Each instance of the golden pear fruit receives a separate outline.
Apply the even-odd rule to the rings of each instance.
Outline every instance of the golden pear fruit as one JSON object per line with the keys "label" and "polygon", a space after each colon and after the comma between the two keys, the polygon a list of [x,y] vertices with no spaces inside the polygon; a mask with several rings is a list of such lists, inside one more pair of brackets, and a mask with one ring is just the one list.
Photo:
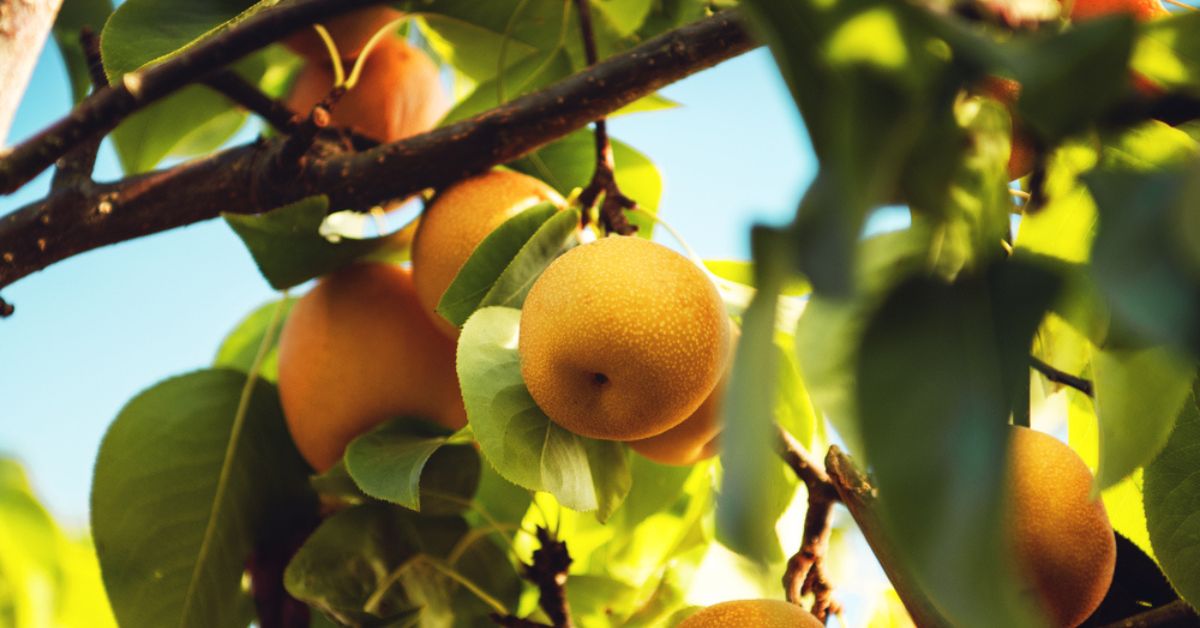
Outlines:
{"label": "golden pear fruit", "polygon": [[1022,575],[1054,626],[1078,626],[1099,606],[1111,583],[1116,561],[1115,536],[1102,502],[1090,496],[1094,477],[1083,460],[1068,446],[1050,435],[1023,427],[1013,427],[1010,432],[1009,467],[1010,496],[1009,527]]}
{"label": "golden pear fruit", "polygon": [[[424,52],[395,36],[383,39],[367,57],[357,84],[343,95],[331,108],[331,123],[335,126],[349,128],[376,141],[388,143],[431,130],[449,109],[450,103],[437,66]],[[286,102],[293,111],[307,113],[330,93],[334,84],[334,74],[328,62],[308,61],[297,75]]]}
{"label": "golden pear fruit", "polygon": [[708,275],[685,257],[664,246],[637,237],[614,236],[574,248],[552,262],[532,286],[521,312],[519,346],[522,376],[534,400],[550,419],[569,431],[592,438],[629,441],[656,436],[680,424],[700,406],[719,381],[726,367],[731,331],[723,303]]}
{"label": "golden pear fruit", "polygon": [[723,418],[722,414],[725,392],[730,376],[736,344],[740,334],[739,328],[731,323],[731,333],[730,352],[724,374],[714,389],[694,412],[680,424],[656,436],[627,443],[632,450],[653,461],[666,465],[686,466],[712,457],[719,452],[719,435],[723,428]]}
{"label": "golden pear fruit", "polygon": [[[390,23],[404,16],[401,12],[386,6],[372,6],[334,17],[322,23],[335,43],[340,57],[345,60],[351,60],[357,58],[372,36]],[[329,62],[329,53],[323,41],[312,27],[307,27],[284,39],[284,43],[294,52],[310,61]]]}
{"label": "golden pear fruit", "polygon": [[315,287],[296,302],[284,327],[279,342],[278,388],[289,430],[301,454],[317,472],[323,472],[340,460],[348,442],[390,418],[421,417],[455,430],[467,423],[456,375],[454,343],[438,332],[421,310],[408,269],[389,263],[363,263],[344,268],[322,278]]}
{"label": "golden pear fruit", "polygon": [[781,600],[756,599],[725,602],[708,607],[686,618],[677,627],[679,628],[824,628],[824,624],[800,606]]}
{"label": "golden pear fruit", "polygon": [[537,179],[514,171],[496,169],[460,181],[441,191],[423,213],[413,242],[412,257],[416,289],[424,310],[449,337],[456,338],[459,331],[435,311],[442,296],[481,241],[508,219],[540,203],[549,202],[561,207],[566,203],[555,190]]}

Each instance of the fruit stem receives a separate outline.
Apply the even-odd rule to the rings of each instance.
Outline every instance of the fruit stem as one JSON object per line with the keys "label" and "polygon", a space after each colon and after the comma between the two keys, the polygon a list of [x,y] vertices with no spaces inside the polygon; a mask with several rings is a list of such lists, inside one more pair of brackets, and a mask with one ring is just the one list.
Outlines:
{"label": "fruit stem", "polygon": [[356,60],[349,76],[345,81],[343,86],[348,90],[353,89],[357,83],[362,72],[366,61],[376,46],[387,36],[391,35],[404,21],[407,17],[402,17],[390,22],[375,32],[369,40]]}
{"label": "fruit stem", "polygon": [[[596,153],[596,165],[592,180],[580,195],[579,199],[583,208],[582,219],[585,227],[589,217],[589,210],[594,207],[598,199],[603,195],[603,200],[600,207],[600,221],[607,232],[628,235],[635,233],[638,228],[630,223],[622,210],[637,209],[637,202],[624,195],[620,190],[615,178],[615,166],[612,148],[607,132],[605,116],[594,120],[594,134]],[[580,22],[586,58],[590,67],[598,62],[595,38],[591,18],[589,0],[575,0]]]}
{"label": "fruit stem", "polygon": [[340,53],[334,40],[326,28],[320,24],[314,24],[313,28],[326,47],[331,63],[334,76],[334,87],[341,87],[345,80],[345,73]]}

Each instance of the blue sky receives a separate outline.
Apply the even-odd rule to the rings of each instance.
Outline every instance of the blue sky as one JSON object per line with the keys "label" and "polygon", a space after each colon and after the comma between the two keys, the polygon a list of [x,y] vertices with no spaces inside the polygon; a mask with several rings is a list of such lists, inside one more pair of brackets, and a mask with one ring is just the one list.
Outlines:
{"label": "blue sky", "polygon": [[[0,322],[0,399],[4,400],[0,428],[0,452],[15,455],[27,465],[36,488],[53,512],[68,524],[85,525],[92,465],[104,431],[126,400],[159,379],[208,365],[225,333],[249,310],[274,297],[242,246],[222,222],[212,221],[80,255],[23,280],[1,291],[18,309],[16,316]],[[661,169],[666,184],[659,212],[706,258],[746,258],[749,227],[755,222],[784,222],[790,217],[802,191],[815,173],[815,163],[797,113],[767,51],[758,50],[666,88],[665,95],[683,104],[681,109],[622,117],[611,122],[612,134],[647,153]],[[8,140],[13,144],[67,112],[71,97],[57,50],[47,46]],[[13,196],[0,199],[0,215],[43,195],[49,179],[45,176]],[[98,180],[119,178],[115,157],[106,146],[97,167]]]}

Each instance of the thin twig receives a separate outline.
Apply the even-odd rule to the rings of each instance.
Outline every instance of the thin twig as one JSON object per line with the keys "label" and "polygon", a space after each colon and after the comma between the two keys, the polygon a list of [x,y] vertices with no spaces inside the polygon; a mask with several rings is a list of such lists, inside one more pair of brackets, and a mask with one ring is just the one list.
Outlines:
{"label": "thin twig", "polygon": [[98,90],[74,108],[68,115],[11,149],[0,161],[0,194],[8,194],[18,189],[79,144],[104,136],[131,114],[275,41],[311,24],[377,3],[379,0],[296,0],[264,11],[218,34],[159,64],[126,74],[117,84]]}
{"label": "thin twig", "polygon": [[[57,190],[82,187],[92,182],[92,176],[100,147],[103,138],[97,138],[81,144],[60,159],[51,183],[51,188]],[[104,71],[100,48],[100,39],[93,29],[85,26],[80,30],[79,37],[82,50],[93,86],[93,93],[105,88],[110,84]]]}
{"label": "thin twig", "polygon": [[1039,359],[1031,356],[1030,361],[1031,367],[1040,373],[1049,381],[1073,388],[1090,397],[1094,396],[1094,390],[1093,381],[1069,374],[1059,370],[1053,367]]}
{"label": "thin twig", "polygon": [[[620,190],[615,178],[615,164],[611,143],[607,135],[606,120],[603,116],[596,119],[594,123],[594,135],[596,155],[596,164],[592,180],[579,196],[579,201],[584,210],[582,215],[585,225],[589,218],[589,213],[600,196],[604,197],[600,210],[600,220],[607,232],[628,235],[634,233],[638,228],[630,223],[622,210],[638,208],[636,201],[624,195]],[[594,66],[598,61],[594,32],[591,19],[589,0],[575,0],[580,22],[586,58],[589,66]]]}
{"label": "thin twig", "polygon": [[798,441],[783,428],[777,426],[778,439],[777,444],[779,454],[799,479],[806,484],[808,496],[808,506],[801,545],[798,551],[789,560],[782,580],[787,599],[794,604],[801,604],[801,597],[812,592],[814,599],[810,612],[820,621],[826,621],[830,613],[839,614],[842,608],[832,597],[832,586],[824,573],[824,563],[832,530],[832,506],[840,500],[837,491],[819,461],[812,457]]}
{"label": "thin twig", "polygon": [[1200,614],[1184,600],[1177,600],[1170,603],[1104,626],[1103,628],[1128,628],[1193,627],[1200,624]]}
{"label": "thin twig", "polygon": [[259,213],[316,194],[326,194],[335,210],[372,207],[381,202],[436,188],[522,156],[671,83],[756,47],[736,11],[726,11],[656,37],[536,93],[528,94],[475,117],[363,152],[336,150],[313,159],[282,177],[273,164],[285,140],[262,140],[167,169],[94,186],[84,197],[55,193],[0,218],[0,288],[56,262],[88,250],[216,217],[222,212]]}
{"label": "thin twig", "polygon": [[279,100],[269,97],[256,86],[247,81],[234,71],[226,69],[215,72],[201,82],[207,86],[215,90],[240,106],[257,115],[281,133],[288,134],[294,131],[296,113]]}

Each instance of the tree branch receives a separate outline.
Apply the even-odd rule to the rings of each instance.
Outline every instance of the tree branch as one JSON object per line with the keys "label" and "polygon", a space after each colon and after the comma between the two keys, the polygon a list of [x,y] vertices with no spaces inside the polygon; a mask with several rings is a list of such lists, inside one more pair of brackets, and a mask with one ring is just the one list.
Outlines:
{"label": "tree branch", "polygon": [[[102,138],[97,138],[79,145],[59,160],[57,169],[51,183],[51,189],[60,190],[66,188],[80,188],[93,182],[92,177]],[[80,30],[79,37],[82,52],[86,61],[93,88],[93,92],[107,87],[109,83],[103,69],[99,37],[92,28],[85,26]]]}
{"label": "tree branch", "polygon": [[175,57],[156,65],[124,75],[119,83],[97,91],[75,107],[68,115],[15,147],[0,160],[0,194],[11,194],[77,145],[104,136],[131,114],[189,84],[202,79],[210,73],[224,67],[265,46],[311,24],[366,6],[377,4],[380,0],[295,0],[259,14],[200,43]]}
{"label": "tree branch", "polygon": [[865,476],[857,469],[852,459],[841,451],[836,445],[828,451],[825,461],[827,473],[841,500],[845,504],[914,622],[923,628],[949,628],[950,624],[937,610],[917,582],[908,576],[894,550],[894,544],[888,539],[878,512],[876,491]]}
{"label": "tree branch", "polygon": [[1030,361],[1031,367],[1042,375],[1051,382],[1067,386],[1075,389],[1090,397],[1094,396],[1094,388],[1093,381],[1066,373],[1055,368],[1035,357],[1031,356]]}
{"label": "tree branch", "polygon": [[[216,217],[222,212],[247,214],[269,210],[315,194],[328,194],[334,210],[365,207],[449,183],[512,160],[585,126],[588,122],[650,94],[661,87],[747,51],[755,46],[737,13],[724,12],[657,37],[542,90],[466,120],[397,142],[355,154],[336,142],[314,147],[309,158],[291,170],[271,166],[286,140],[264,140],[171,168],[92,187],[85,197],[56,193],[0,218],[0,287],[84,251]],[[306,7],[318,0],[301,0]]]}
{"label": "tree branch", "polygon": [[1195,626],[1200,620],[1200,614],[1185,601],[1177,600],[1170,603],[1104,626],[1103,628],[1148,628],[1178,626]]}
{"label": "tree branch", "polygon": [[[553,628],[571,628],[572,624],[565,589],[570,565],[573,561],[567,549],[566,543],[557,539],[549,530],[543,527],[537,527],[536,534],[541,547],[533,552],[531,564],[523,565],[522,577],[534,584],[539,589],[539,606],[550,620]],[[526,619],[494,613],[491,617],[496,624],[503,626],[527,628],[540,627],[545,625]]]}
{"label": "tree branch", "polygon": [[285,134],[291,133],[296,126],[293,118],[297,115],[282,102],[267,95],[233,71],[226,69],[215,72],[202,81],[203,84],[220,93],[233,102],[260,117],[278,131]]}
{"label": "tree branch", "polygon": [[807,488],[808,504],[801,545],[798,551],[789,559],[782,581],[788,601],[799,605],[804,594],[813,593],[814,599],[810,612],[819,620],[825,622],[830,613],[840,613],[840,605],[832,599],[832,586],[824,572],[824,560],[827,553],[831,534],[833,505],[840,500],[836,489],[823,468],[791,434],[777,425],[777,445],[780,456]]}

